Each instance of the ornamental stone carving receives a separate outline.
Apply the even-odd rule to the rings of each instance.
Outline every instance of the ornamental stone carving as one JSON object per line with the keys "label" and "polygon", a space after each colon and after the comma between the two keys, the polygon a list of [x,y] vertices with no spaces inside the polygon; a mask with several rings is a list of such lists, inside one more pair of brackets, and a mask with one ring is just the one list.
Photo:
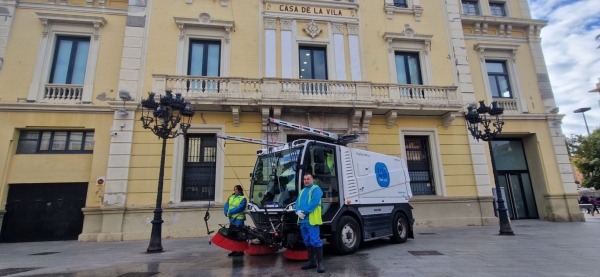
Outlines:
{"label": "ornamental stone carving", "polygon": [[212,18],[210,14],[206,13],[200,13],[198,17],[199,22],[204,23],[210,23],[212,20]]}
{"label": "ornamental stone carving", "polygon": [[359,31],[359,25],[355,24],[347,24],[348,32],[349,35],[358,35]]}
{"label": "ornamental stone carving", "polygon": [[343,34],[344,32],[344,24],[338,23],[333,23],[332,25],[333,29],[333,33],[336,34]]}
{"label": "ornamental stone carving", "polygon": [[281,30],[292,30],[292,20],[286,19],[280,19],[280,24]]}
{"label": "ornamental stone carving", "polygon": [[274,18],[264,18],[264,28],[267,29],[276,29],[276,19]]}
{"label": "ornamental stone carving", "polygon": [[405,24],[404,32],[404,36],[407,37],[411,38],[415,36],[416,35],[416,31],[412,28],[411,28],[409,24]]}
{"label": "ornamental stone carving", "polygon": [[319,25],[312,20],[302,29],[307,33],[307,34],[313,38],[314,38],[319,35],[322,31],[322,30]]}

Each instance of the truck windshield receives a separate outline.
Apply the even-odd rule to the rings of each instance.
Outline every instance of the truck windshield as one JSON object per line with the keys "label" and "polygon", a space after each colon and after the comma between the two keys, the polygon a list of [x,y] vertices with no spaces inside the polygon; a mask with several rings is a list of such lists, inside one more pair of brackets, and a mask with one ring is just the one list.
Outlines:
{"label": "truck windshield", "polygon": [[283,208],[296,200],[298,194],[296,180],[296,176],[299,159],[299,155],[302,148],[295,148],[260,156],[258,158],[253,172],[250,191],[250,200],[260,208]]}

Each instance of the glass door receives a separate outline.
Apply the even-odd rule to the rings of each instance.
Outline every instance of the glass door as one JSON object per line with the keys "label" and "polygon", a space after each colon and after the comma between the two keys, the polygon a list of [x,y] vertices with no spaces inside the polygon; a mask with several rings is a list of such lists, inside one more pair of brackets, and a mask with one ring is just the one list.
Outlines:
{"label": "glass door", "polygon": [[505,203],[509,212],[511,219],[532,219],[539,218],[533,188],[528,169],[527,162],[521,139],[507,139],[505,140],[496,140],[492,142],[492,148],[498,176],[499,186],[504,188],[506,195]]}
{"label": "glass door", "polygon": [[506,205],[510,212],[509,212],[511,219],[527,219],[538,218],[538,214],[533,191],[528,173],[514,173],[498,173],[499,186],[504,188],[507,194]]}

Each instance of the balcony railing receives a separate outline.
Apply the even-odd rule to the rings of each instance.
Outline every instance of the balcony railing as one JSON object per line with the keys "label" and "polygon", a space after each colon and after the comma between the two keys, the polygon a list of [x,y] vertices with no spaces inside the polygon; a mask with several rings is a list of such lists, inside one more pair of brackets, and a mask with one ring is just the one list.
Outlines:
{"label": "balcony railing", "polygon": [[45,87],[43,100],[48,101],[61,101],[76,102],[81,101],[83,90],[83,85],[56,84],[46,84]]}
{"label": "balcony railing", "polygon": [[357,101],[387,104],[447,106],[455,106],[460,107],[461,103],[456,87],[389,84],[376,84],[368,82],[358,82],[319,80],[270,78],[257,79],[228,77],[209,77],[165,75],[154,74],[153,92],[161,94],[166,90],[171,90],[175,93],[180,93],[187,99],[242,99],[273,100],[278,99],[298,102],[305,101],[316,101],[325,105],[332,102]]}
{"label": "balcony railing", "polygon": [[492,100],[497,101],[498,105],[499,106],[504,108],[504,113],[506,114],[510,114],[519,113],[519,108],[516,99],[496,98]]}

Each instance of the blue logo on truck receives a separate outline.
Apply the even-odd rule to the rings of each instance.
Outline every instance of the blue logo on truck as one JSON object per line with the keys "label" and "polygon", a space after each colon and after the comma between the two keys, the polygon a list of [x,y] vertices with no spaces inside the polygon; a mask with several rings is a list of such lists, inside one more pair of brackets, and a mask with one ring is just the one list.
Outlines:
{"label": "blue logo on truck", "polygon": [[386,165],[384,163],[378,162],[375,166],[375,172],[377,180],[378,185],[381,187],[388,187],[390,183],[390,177],[389,172]]}

